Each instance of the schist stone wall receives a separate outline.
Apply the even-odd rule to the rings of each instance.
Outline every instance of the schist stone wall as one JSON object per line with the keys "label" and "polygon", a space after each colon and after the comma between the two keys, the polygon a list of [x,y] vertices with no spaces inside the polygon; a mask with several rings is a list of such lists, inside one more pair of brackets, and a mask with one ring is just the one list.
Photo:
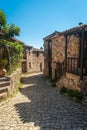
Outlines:
{"label": "schist stone wall", "polygon": [[80,78],[80,77],[70,73],[67,73],[63,76],[62,77],[58,82],[57,80],[56,86],[59,88],[63,87],[63,86],[70,89],[75,90],[81,91]]}
{"label": "schist stone wall", "polygon": [[[65,57],[65,37],[63,35],[59,35],[59,36],[52,38],[52,77],[54,80],[55,76],[56,62],[58,62],[62,63],[64,61]],[[80,77],[70,73],[66,73],[59,81],[58,80],[56,84],[58,88],[63,87],[61,86],[65,86],[65,87],[80,91],[82,91],[81,88],[82,90],[80,82]],[[73,35],[72,35],[68,37],[67,38],[67,57],[73,57],[78,58],[79,56],[79,38]],[[77,64],[76,65],[77,67]]]}
{"label": "schist stone wall", "polygon": [[69,36],[67,39],[68,44],[67,48],[68,46],[67,51],[67,57],[78,57],[79,55],[79,42],[80,42],[78,37],[77,37],[73,35]]}
{"label": "schist stone wall", "polygon": [[[64,61],[65,57],[65,39],[64,35],[59,35],[56,37],[52,38],[52,78],[54,79],[55,76],[56,62],[58,62],[62,63]],[[73,36],[68,37],[67,40],[67,57],[76,57],[76,59],[79,55],[79,39],[76,37],[72,35]]]}
{"label": "schist stone wall", "polygon": [[65,40],[63,35],[56,37],[52,39],[52,77],[54,80],[55,76],[56,62],[61,62],[61,64],[64,60],[65,56]]}
{"label": "schist stone wall", "polygon": [[37,50],[33,49],[35,50],[31,49],[30,51],[27,51],[27,72],[43,72],[44,66],[44,52],[38,49],[39,50],[35,49]]}
{"label": "schist stone wall", "polygon": [[75,75],[73,74],[67,73],[63,76],[62,77],[58,82],[57,80],[56,85],[59,89],[64,86],[65,87],[70,89],[75,90],[81,91],[84,95],[87,95],[87,77],[85,80],[84,78],[82,82],[80,79],[80,76]]}
{"label": "schist stone wall", "polygon": [[8,77],[10,81],[10,86],[8,91],[8,95],[11,95],[14,91],[18,89],[20,81],[20,79],[22,75],[21,68],[16,69],[18,70],[14,70],[16,71],[9,76]]}
{"label": "schist stone wall", "polygon": [[48,77],[49,75],[49,59],[48,50],[49,52],[48,44],[51,44],[47,41],[44,41],[44,75]]}
{"label": "schist stone wall", "polygon": [[[44,38],[44,41],[51,41],[51,59],[49,63],[49,61],[48,52],[49,52],[48,43],[44,42],[44,46],[45,56],[44,58],[45,62],[45,75],[49,75],[48,74],[50,70],[49,68],[50,68],[49,64],[50,62],[51,63],[52,79],[55,79],[57,82],[57,86],[60,87],[64,86],[67,87],[81,91],[87,92],[86,85],[87,87],[87,78],[86,81],[84,81],[83,76],[86,77],[85,75],[87,75],[87,56],[87,35],[86,28],[85,28],[87,25],[82,25],[84,26],[81,26],[67,30],[63,32],[59,32],[53,33]],[[82,49],[82,44],[83,43],[84,43],[83,47],[84,51]],[[67,57],[67,63],[65,59],[65,58]],[[84,35],[82,35],[82,32],[84,32]],[[82,54],[83,51],[83,56],[81,59]],[[84,40],[82,43],[82,38]],[[65,74],[66,70],[68,72]],[[83,74],[82,76],[82,72],[83,70]],[[84,60],[82,60],[83,57]],[[83,79],[83,81],[80,80]],[[84,31],[82,30],[85,29]],[[78,74],[79,76],[76,75]],[[67,54],[66,52],[67,50]],[[83,63],[83,67],[82,65]],[[82,62],[83,61],[85,62]],[[82,67],[84,68],[81,68]],[[76,74],[73,74],[74,73]]]}

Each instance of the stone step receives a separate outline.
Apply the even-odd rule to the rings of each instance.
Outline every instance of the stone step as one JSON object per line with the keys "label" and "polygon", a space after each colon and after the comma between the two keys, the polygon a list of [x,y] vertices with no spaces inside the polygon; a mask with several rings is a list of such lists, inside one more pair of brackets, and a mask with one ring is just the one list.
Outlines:
{"label": "stone step", "polygon": [[8,85],[10,85],[10,81],[3,81],[1,82],[0,83],[0,87],[10,86]]}
{"label": "stone step", "polygon": [[10,80],[6,77],[0,77],[0,82],[4,81],[8,81]]}
{"label": "stone step", "polygon": [[7,92],[8,95],[11,94],[11,86],[7,86],[5,87],[0,87],[0,93]]}
{"label": "stone step", "polygon": [[0,100],[6,99],[7,97],[7,92],[2,92],[4,93],[0,93]]}
{"label": "stone step", "polygon": [[0,93],[7,92],[8,91],[7,88],[8,90],[7,86],[5,87],[0,87]]}

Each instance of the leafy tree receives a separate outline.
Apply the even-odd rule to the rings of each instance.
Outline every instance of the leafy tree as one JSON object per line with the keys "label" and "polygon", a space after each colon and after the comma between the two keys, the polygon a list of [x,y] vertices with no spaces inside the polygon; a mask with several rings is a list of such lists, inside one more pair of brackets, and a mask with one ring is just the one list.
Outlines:
{"label": "leafy tree", "polygon": [[[0,38],[0,50],[2,54],[0,58],[0,65],[3,66],[8,70],[10,70],[10,65],[11,63],[11,68],[13,68],[13,69],[17,67],[18,67],[21,62],[21,60],[23,56],[22,51],[23,53],[23,45],[18,42],[15,42],[11,41],[11,37],[18,36],[20,35],[20,29],[17,25],[16,27],[15,24],[11,24],[9,25],[6,20],[6,16],[2,10],[0,10],[0,31],[2,31],[4,35],[4,37]],[[2,53],[2,49],[4,50]]]}
{"label": "leafy tree", "polygon": [[43,49],[42,45],[40,48],[41,49]]}
{"label": "leafy tree", "polygon": [[80,22],[79,21],[79,25],[82,25],[84,23]]}
{"label": "leafy tree", "polygon": [[9,35],[10,37],[19,36],[20,30],[20,28],[19,27],[14,25],[15,24],[11,24],[9,27]]}
{"label": "leafy tree", "polygon": [[12,25],[7,24],[6,17],[5,13],[1,10],[0,11],[0,32],[2,30],[4,33],[6,38],[10,38],[15,36],[19,36],[20,34],[20,29],[17,25],[16,27],[15,24],[10,24]]}
{"label": "leafy tree", "polygon": [[8,25],[6,24],[4,29],[5,37],[8,38],[16,36],[19,36],[20,34],[20,29],[17,25],[16,27],[15,24]]}
{"label": "leafy tree", "polygon": [[2,49],[3,47],[5,51],[3,53],[3,58],[0,59],[0,66],[4,65],[3,66],[7,69],[8,72],[9,68],[9,63],[11,63],[11,67],[13,67],[10,69],[13,69],[18,65],[20,64],[23,56],[23,52],[22,54],[23,50],[23,45],[18,42],[12,42],[7,40],[1,39],[0,38],[1,44],[0,45]]}
{"label": "leafy tree", "polygon": [[1,31],[4,27],[6,23],[6,17],[5,13],[1,10],[0,11],[0,29]]}

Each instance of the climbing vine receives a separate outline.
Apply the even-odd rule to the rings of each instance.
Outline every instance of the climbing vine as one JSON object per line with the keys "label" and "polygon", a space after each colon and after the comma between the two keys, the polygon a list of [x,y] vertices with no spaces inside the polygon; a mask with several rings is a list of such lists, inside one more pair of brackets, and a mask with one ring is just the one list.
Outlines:
{"label": "climbing vine", "polygon": [[7,40],[1,39],[0,40],[0,54],[1,52],[0,59],[0,67],[2,67],[2,66],[7,69],[8,72],[10,68],[9,67],[11,64],[11,71],[12,71],[18,67],[21,62],[23,55],[23,45],[18,42],[12,42]]}

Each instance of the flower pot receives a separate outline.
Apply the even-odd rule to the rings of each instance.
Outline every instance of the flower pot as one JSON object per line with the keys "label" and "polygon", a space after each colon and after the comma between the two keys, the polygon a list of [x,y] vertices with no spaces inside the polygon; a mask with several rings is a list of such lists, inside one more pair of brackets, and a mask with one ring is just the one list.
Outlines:
{"label": "flower pot", "polygon": [[0,76],[5,76],[6,70],[4,69],[0,69]]}

